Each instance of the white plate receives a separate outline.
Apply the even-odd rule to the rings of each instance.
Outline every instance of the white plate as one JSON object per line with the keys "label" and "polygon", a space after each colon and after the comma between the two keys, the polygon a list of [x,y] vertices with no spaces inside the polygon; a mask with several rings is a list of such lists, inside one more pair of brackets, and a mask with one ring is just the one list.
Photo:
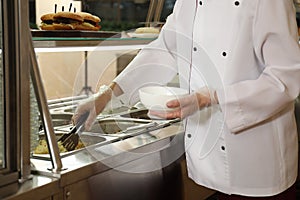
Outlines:
{"label": "white plate", "polygon": [[130,32],[128,33],[127,33],[130,37],[135,38],[155,38],[159,36],[159,34],[157,33],[138,33]]}
{"label": "white plate", "polygon": [[174,108],[168,108],[167,106],[167,102],[168,102],[175,99],[179,99],[184,97],[189,93],[185,89],[173,87],[159,86],[148,86],[140,89],[139,90],[139,94],[140,100],[147,109],[155,111],[159,111],[166,112],[174,110]]}

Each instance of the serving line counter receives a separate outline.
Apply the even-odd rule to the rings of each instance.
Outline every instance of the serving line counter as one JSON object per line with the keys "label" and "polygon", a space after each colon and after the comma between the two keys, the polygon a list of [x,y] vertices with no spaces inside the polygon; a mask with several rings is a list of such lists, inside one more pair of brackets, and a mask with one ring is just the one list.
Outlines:
{"label": "serving line counter", "polygon": [[[184,156],[183,139],[183,131],[181,122],[177,119],[173,120],[155,120],[148,118],[147,111],[144,107],[127,107],[123,105],[112,109],[107,109],[100,114],[89,132],[83,132],[80,137],[81,141],[85,147],[73,151],[60,153],[60,158],[62,165],[62,169],[58,171],[53,169],[53,161],[50,154],[41,154],[33,152],[31,160],[32,165],[33,179],[22,184],[18,193],[5,199],[15,200],[22,199],[76,199],[80,200],[99,199],[118,199],[122,200],[129,199],[145,200],[162,199],[182,199],[183,193],[182,171],[181,162]],[[77,105],[85,97],[79,96],[78,98],[62,99],[48,102],[49,111],[53,125],[55,137],[58,138],[61,134],[68,133],[72,125],[70,120]],[[45,139],[47,136],[43,127],[41,127],[39,134],[40,139]]]}
{"label": "serving line counter", "polygon": [[180,161],[183,159],[183,131],[180,123],[176,123],[171,126],[107,144],[103,145],[96,145],[86,148],[62,158],[64,169],[58,173],[53,173],[48,169],[52,167],[47,159],[33,158],[31,161],[34,168],[34,176],[32,180],[24,184],[16,195],[6,198],[11,200],[24,199],[76,199],[80,200],[89,199],[150,199],[181,199],[183,192]]}
{"label": "serving line counter", "polygon": [[[117,109],[116,114],[113,110],[98,116],[97,122],[91,131],[82,133],[81,140],[85,147],[70,152],[60,153],[57,158],[56,149],[54,154],[39,154],[33,153],[31,158],[32,172],[32,178],[20,184],[18,192],[6,198],[8,200],[39,199],[44,200],[84,200],[97,199],[124,200],[128,199],[133,200],[186,199],[190,200],[191,190],[191,181],[187,182],[184,158],[184,132],[180,120],[155,120],[145,117],[148,111],[143,108],[122,108]],[[153,38],[120,38],[112,37],[108,38],[88,37],[59,37],[34,37],[33,42],[35,52],[76,51],[88,51],[125,50],[140,49],[146,44],[153,40]],[[45,113],[50,114],[54,130],[47,133],[41,128],[39,135],[42,139],[47,138],[55,142],[54,138],[70,131],[71,124],[64,122],[69,122],[77,103],[87,97],[82,95],[77,97],[49,101],[47,107],[41,103],[44,108]],[[214,192],[200,187],[200,192],[195,197],[203,200]],[[61,161],[62,169],[58,169]],[[35,60],[32,64],[37,67]]]}

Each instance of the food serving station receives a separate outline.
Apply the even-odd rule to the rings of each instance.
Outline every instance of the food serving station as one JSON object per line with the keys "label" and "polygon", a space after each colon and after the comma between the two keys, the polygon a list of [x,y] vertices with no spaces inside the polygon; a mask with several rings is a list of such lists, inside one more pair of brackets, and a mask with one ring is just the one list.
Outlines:
{"label": "food serving station", "polygon": [[[97,121],[89,132],[83,132],[80,139],[84,147],[73,151],[60,153],[60,156],[63,166],[58,172],[54,173],[49,161],[51,160],[49,154],[33,154],[31,160],[33,167],[33,172],[38,176],[52,177],[56,181],[52,181],[46,186],[51,187],[51,191],[57,191],[50,195],[53,199],[97,199],[100,197],[104,199],[141,199],[164,199],[171,197],[174,199],[180,199],[182,194],[181,175],[181,167],[180,163],[183,153],[183,132],[179,120],[152,120],[147,117],[147,110],[141,108],[129,109],[124,107],[115,112],[111,111],[108,115],[104,113],[99,115]],[[64,107],[52,109],[51,116],[53,117],[54,131],[57,134],[66,133],[72,125],[69,123],[71,115],[68,105],[66,111]],[[23,196],[15,197],[20,199],[35,194],[40,189],[33,189]],[[43,137],[43,130],[40,130],[40,136]],[[174,188],[177,192],[173,192]]]}
{"label": "food serving station", "polygon": [[[180,120],[155,120],[148,117],[148,110],[140,104],[130,107],[122,105],[109,108],[100,114],[90,131],[84,131],[80,136],[80,147],[72,151],[61,151],[61,147],[56,142],[59,137],[69,132],[72,127],[71,118],[78,104],[89,95],[79,95],[60,99],[46,100],[41,79],[39,75],[39,63],[32,59],[32,80],[40,112],[39,119],[38,143],[31,153],[30,160],[32,177],[23,183],[16,194],[5,199],[78,199],[142,199],[181,199],[183,193],[182,189],[181,164],[184,152],[183,147],[183,129]],[[123,46],[127,48],[137,48],[152,40],[148,39],[96,38],[92,37],[81,38],[80,43],[78,37],[33,37],[33,45],[36,51],[46,48],[68,47],[78,48],[82,45],[90,47],[95,45],[98,51],[117,44],[116,48]]]}
{"label": "food serving station", "polygon": [[[85,31],[64,32],[62,36],[61,30],[56,32],[46,31],[30,31],[28,25],[28,10],[23,1],[15,1],[5,1],[1,8],[3,13],[5,24],[14,24],[15,29],[9,29],[3,34],[4,38],[11,37],[9,41],[19,45],[4,47],[3,57],[10,58],[15,65],[5,62],[6,70],[12,74],[6,76],[19,78],[11,78],[9,83],[4,80],[8,93],[3,96],[12,99],[11,105],[7,102],[6,113],[13,113],[5,118],[7,131],[5,150],[7,157],[1,157],[2,174],[0,192],[1,199],[12,200],[35,199],[49,200],[122,199],[141,199],[145,200],[162,199],[182,199],[184,191],[182,177],[184,153],[183,142],[184,135],[182,122],[178,119],[166,120],[148,118],[148,111],[140,102],[133,106],[119,104],[109,107],[100,114],[90,131],[83,131],[80,136],[80,141],[78,146],[75,150],[67,151],[58,144],[58,138],[69,132],[72,127],[71,118],[78,104],[91,95],[87,83],[83,83],[83,93],[77,93],[71,96],[47,100],[45,86],[41,71],[44,66],[40,62],[40,57],[39,53],[61,51],[83,52],[84,56],[89,51],[130,51],[139,49],[156,38],[133,38],[123,37],[122,33],[102,32],[93,33]],[[213,191],[203,191],[203,198],[210,195]],[[15,13],[16,18],[8,18],[11,12]],[[83,78],[88,79],[87,74],[84,74]]]}

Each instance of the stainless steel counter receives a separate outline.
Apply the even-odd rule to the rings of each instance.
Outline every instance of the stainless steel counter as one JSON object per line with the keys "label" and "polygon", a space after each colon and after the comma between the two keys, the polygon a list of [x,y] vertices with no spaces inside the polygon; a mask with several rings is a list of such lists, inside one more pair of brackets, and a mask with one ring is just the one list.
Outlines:
{"label": "stainless steel counter", "polygon": [[[87,199],[98,199],[99,195],[104,199],[133,199],[165,198],[166,192],[177,187],[179,194],[181,189],[180,170],[180,161],[184,152],[183,147],[183,131],[180,124],[176,123],[171,126],[104,145],[99,146],[95,145],[82,150],[61,159],[65,169],[58,173],[54,173],[49,170],[51,163],[46,159],[32,159],[33,169],[34,174],[33,179],[22,184],[17,194],[7,198],[11,200],[26,199],[78,199],[82,200]],[[124,190],[126,187],[126,193],[119,194],[115,190]],[[175,199],[181,199],[177,194]],[[170,181],[175,177],[177,181]]]}

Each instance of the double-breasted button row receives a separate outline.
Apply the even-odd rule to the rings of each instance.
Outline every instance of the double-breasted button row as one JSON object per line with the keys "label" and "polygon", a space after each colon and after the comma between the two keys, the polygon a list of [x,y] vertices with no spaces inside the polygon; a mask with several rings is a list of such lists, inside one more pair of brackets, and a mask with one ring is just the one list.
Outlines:
{"label": "double-breasted button row", "polygon": [[[235,6],[239,6],[240,4],[240,2],[239,1],[235,1],[234,4]],[[199,1],[199,5],[202,6],[203,5],[203,1]]]}

